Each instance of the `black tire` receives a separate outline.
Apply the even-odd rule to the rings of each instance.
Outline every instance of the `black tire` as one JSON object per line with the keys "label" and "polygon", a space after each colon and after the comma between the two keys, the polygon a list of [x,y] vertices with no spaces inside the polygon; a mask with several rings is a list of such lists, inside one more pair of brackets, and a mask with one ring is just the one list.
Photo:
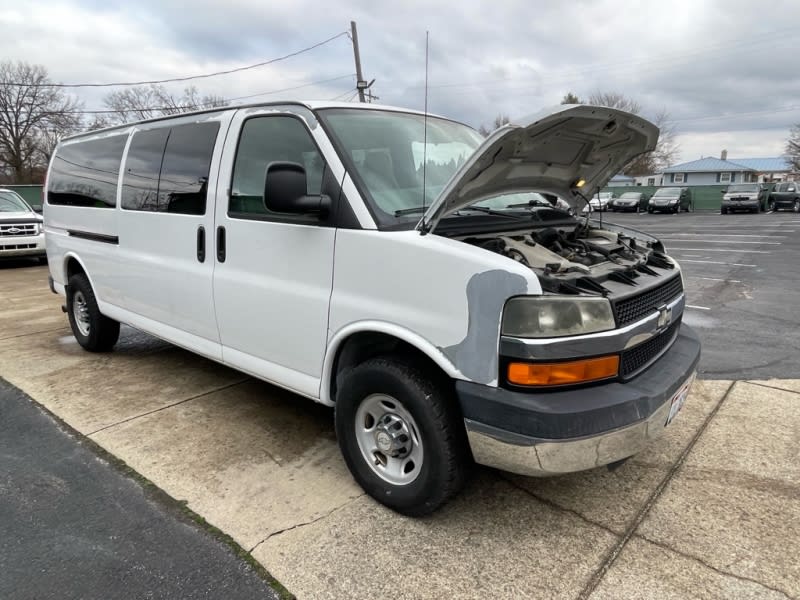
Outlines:
{"label": "black tire", "polygon": [[726,208],[722,208],[721,207],[720,212],[722,215],[726,215],[728,214],[728,210]]}
{"label": "black tire", "polygon": [[647,210],[648,213],[652,214],[654,211],[654,209],[650,207],[648,207]]}
{"label": "black tire", "polygon": [[776,210],[774,202],[769,202],[768,207],[767,205],[767,210],[771,212],[775,212]]}
{"label": "black tire", "polygon": [[[341,452],[352,475],[365,491],[377,501],[402,514],[410,516],[421,516],[432,513],[455,495],[463,486],[471,460],[463,422],[455,399],[447,390],[448,386],[405,360],[391,357],[379,357],[364,362],[347,373],[340,384],[335,407],[335,428]],[[397,403],[413,420],[413,430],[421,440],[423,452],[414,479],[404,484],[397,484],[386,480],[375,471],[381,468],[380,460],[403,460],[386,456],[379,451],[375,454],[376,460],[368,462],[359,445],[357,431],[359,409],[363,403],[373,402],[377,395],[384,395]],[[373,422],[369,415],[366,422]]]}
{"label": "black tire", "polygon": [[[73,334],[80,345],[85,349],[92,352],[106,352],[111,350],[119,338],[120,328],[119,322],[102,315],[98,307],[95,296],[88,278],[83,274],[76,274],[69,278],[67,289],[67,313]],[[79,324],[76,318],[76,298],[84,307],[83,315],[85,319]]]}
{"label": "black tire", "polygon": [[798,213],[800,213],[800,200],[795,200],[792,207],[793,212]]}

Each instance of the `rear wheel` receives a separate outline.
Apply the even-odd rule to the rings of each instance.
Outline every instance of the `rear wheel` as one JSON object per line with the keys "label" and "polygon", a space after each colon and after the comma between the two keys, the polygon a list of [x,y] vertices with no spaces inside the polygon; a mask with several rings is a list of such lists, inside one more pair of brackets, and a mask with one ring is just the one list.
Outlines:
{"label": "rear wheel", "polygon": [[795,200],[792,207],[793,212],[798,213],[800,213],[800,200]]}
{"label": "rear wheel", "polygon": [[399,358],[384,357],[367,360],[350,371],[340,385],[335,408],[335,423],[338,442],[346,463],[354,478],[370,496],[392,509],[409,516],[419,516],[431,513],[445,503],[460,490],[466,477],[469,456],[463,422],[454,399],[443,384],[423,370]]}
{"label": "rear wheel", "polygon": [[720,213],[723,215],[727,215],[728,213],[728,209],[726,208],[721,208]]}
{"label": "rear wheel", "polygon": [[648,213],[652,214],[654,211],[654,209],[650,207],[648,207],[647,210]]}
{"label": "rear wheel", "polygon": [[76,274],[69,278],[67,289],[67,314],[74,337],[83,348],[92,352],[103,352],[110,351],[118,340],[120,328],[120,323],[101,314],[95,296],[88,278],[83,274]]}

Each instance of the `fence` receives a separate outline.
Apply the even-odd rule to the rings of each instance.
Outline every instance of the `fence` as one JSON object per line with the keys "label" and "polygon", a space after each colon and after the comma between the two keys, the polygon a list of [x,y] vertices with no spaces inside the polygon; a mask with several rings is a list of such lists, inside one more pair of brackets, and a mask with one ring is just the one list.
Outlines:
{"label": "fence", "polygon": [[[722,198],[722,191],[726,189],[727,185],[704,185],[702,186],[681,186],[687,187],[691,190],[694,207],[695,210],[719,211]],[[626,192],[641,192],[650,197],[659,187],[653,186],[617,186],[604,188],[602,191],[607,192],[613,192],[617,197]]]}

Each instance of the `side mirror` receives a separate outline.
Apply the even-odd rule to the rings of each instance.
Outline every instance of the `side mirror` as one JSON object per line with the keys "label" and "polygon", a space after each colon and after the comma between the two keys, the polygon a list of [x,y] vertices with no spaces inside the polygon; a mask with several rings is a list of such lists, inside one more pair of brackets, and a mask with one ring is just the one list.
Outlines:
{"label": "side mirror", "polygon": [[318,214],[321,219],[326,218],[330,211],[331,205],[331,197],[324,195],[307,195],[307,179],[304,167],[298,163],[286,162],[273,162],[268,164],[266,168],[264,190],[264,202],[266,209],[272,212],[296,214]]}
{"label": "side mirror", "polygon": [[721,195],[722,194],[725,194],[727,191],[727,189],[724,189],[720,190]]}

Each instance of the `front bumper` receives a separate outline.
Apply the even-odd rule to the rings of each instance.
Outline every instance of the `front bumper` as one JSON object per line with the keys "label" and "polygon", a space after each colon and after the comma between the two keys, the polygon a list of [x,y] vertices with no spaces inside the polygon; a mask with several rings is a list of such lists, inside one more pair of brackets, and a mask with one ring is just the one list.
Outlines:
{"label": "front bumper", "polygon": [[720,207],[730,210],[745,209],[749,210],[758,209],[759,207],[759,200],[755,199],[750,200],[745,200],[737,201],[727,200],[723,200]]}
{"label": "front bumper", "polygon": [[5,258],[35,256],[43,256],[46,254],[45,245],[45,237],[43,233],[27,236],[16,236],[0,237],[0,258]]}
{"label": "front bumper", "polygon": [[671,406],[671,399],[693,380],[700,354],[700,342],[694,331],[683,323],[675,341],[666,353],[638,377],[625,383],[615,382],[571,390],[531,393],[518,392],[461,381],[455,384],[464,417],[470,444],[476,462],[523,475],[546,476],[585,470],[612,463],[639,453],[651,440],[663,434]]}

